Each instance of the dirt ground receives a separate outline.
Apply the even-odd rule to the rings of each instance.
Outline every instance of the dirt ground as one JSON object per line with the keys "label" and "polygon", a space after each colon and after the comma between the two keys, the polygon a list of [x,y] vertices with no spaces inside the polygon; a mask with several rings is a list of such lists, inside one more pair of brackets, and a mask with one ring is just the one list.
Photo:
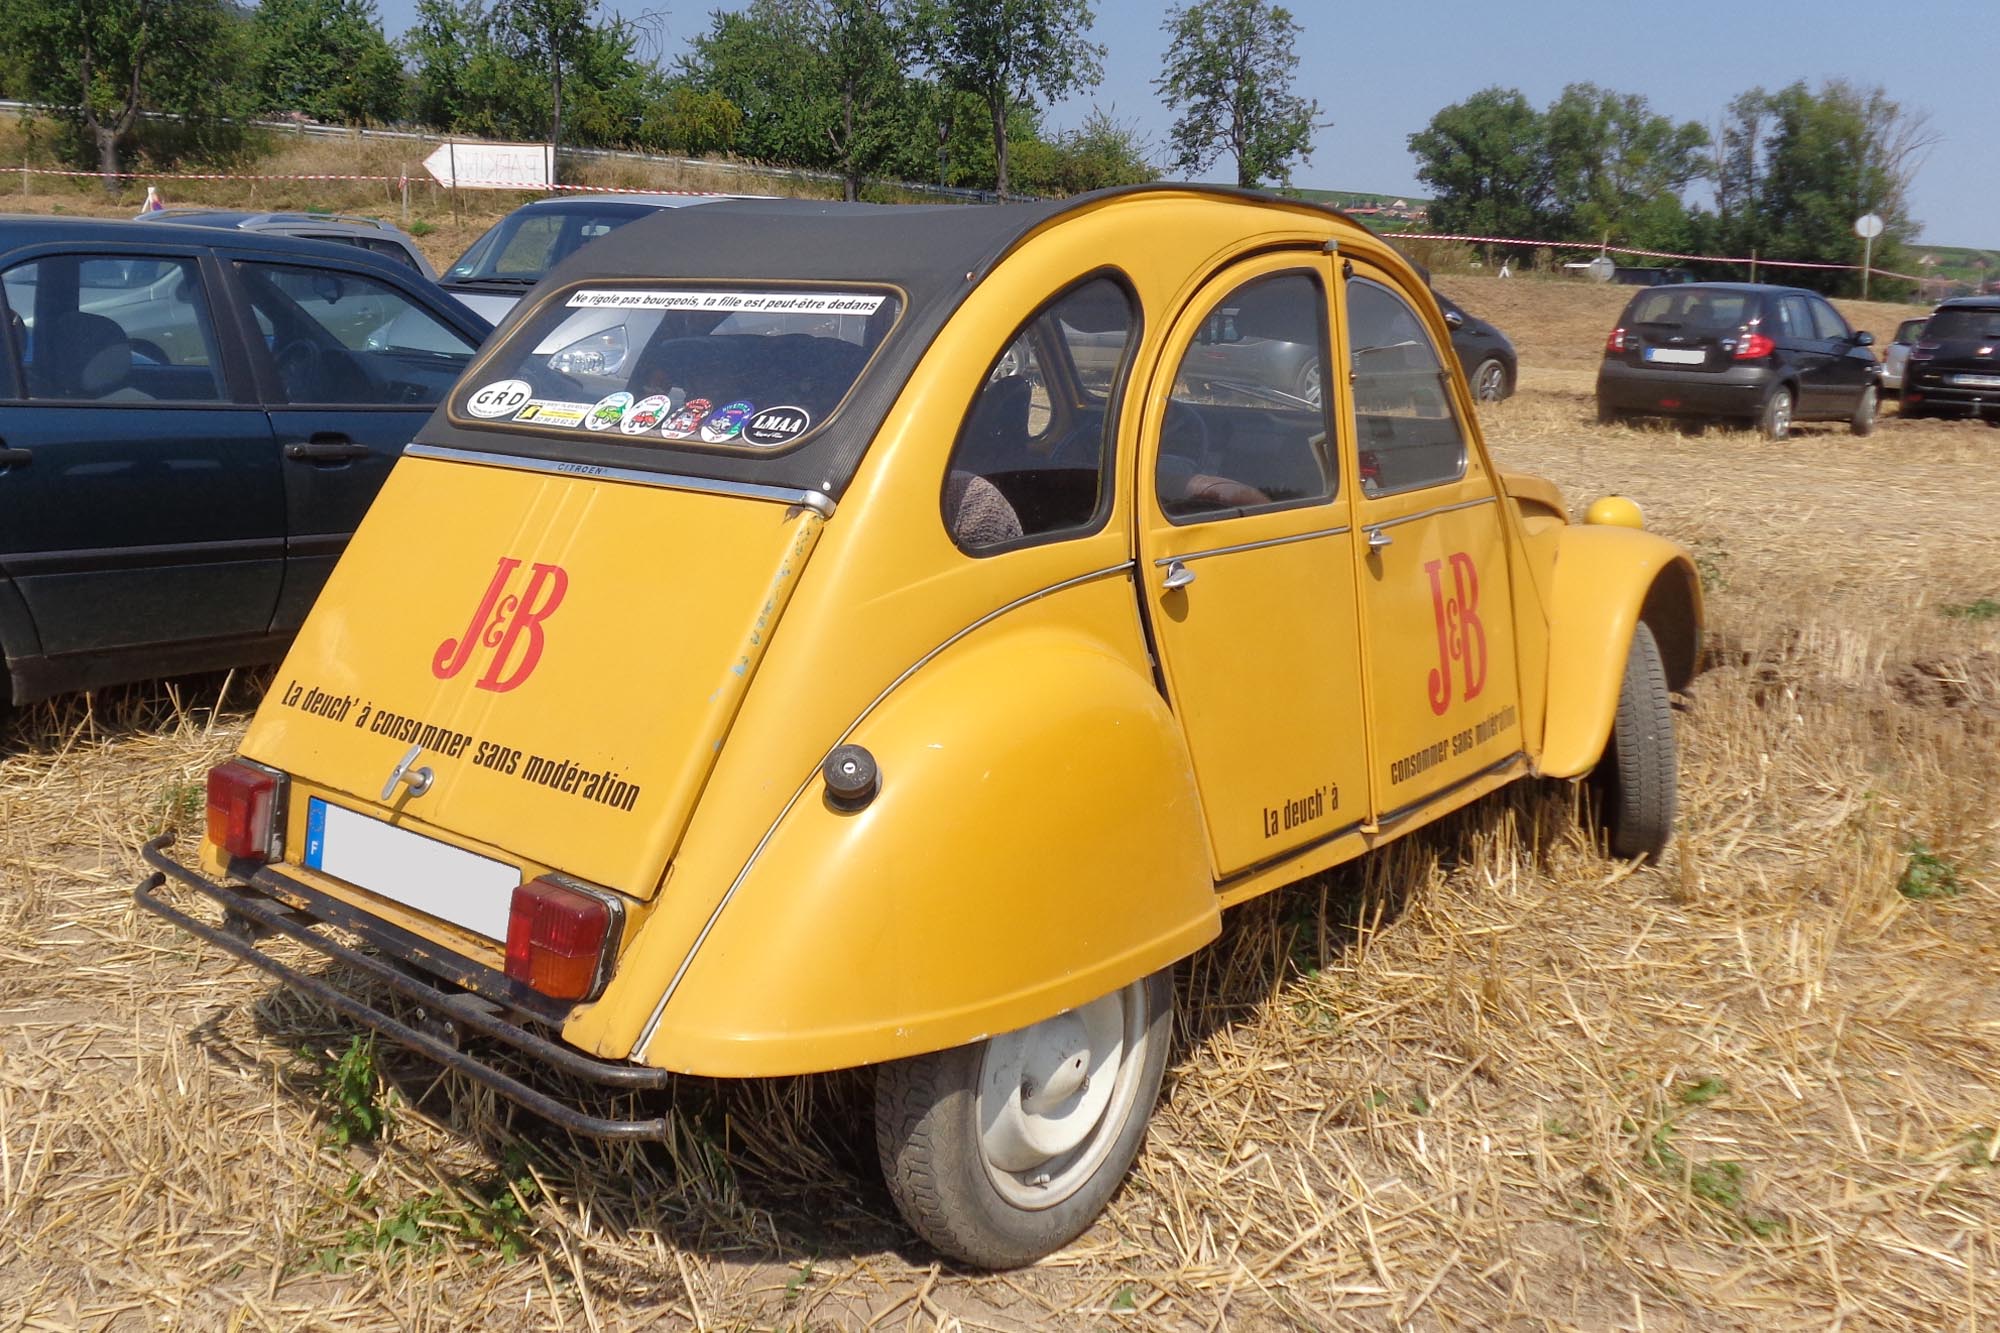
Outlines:
{"label": "dirt ground", "polygon": [[[1501,465],[1554,478],[1575,507],[1617,490],[1694,553],[1709,587],[1710,667],[1681,702],[1683,829],[1661,866],[1636,869],[1599,860],[1579,833],[1568,787],[1521,785],[1362,863],[1235,911],[1222,941],[1184,967],[1168,1090],[1131,1181],[1080,1242],[1030,1270],[987,1276],[944,1267],[903,1232],[876,1174],[861,1077],[681,1085],[669,1099],[674,1139],[645,1149],[574,1144],[399,1056],[353,1056],[351,1028],[135,909],[136,844],[161,827],[195,828],[201,775],[240,735],[259,682],[212,678],[57,702],[16,717],[0,758],[0,1329],[1232,1328],[1989,1329],[2000,1323],[2000,564],[2000,430],[1887,419],[1872,438],[1814,426],[1777,445],[1743,432],[1594,425],[1589,374],[1624,291],[1576,284],[1445,277],[1439,286],[1517,337],[1522,392],[1482,416]],[[1900,307],[1856,312],[1881,333]]]}

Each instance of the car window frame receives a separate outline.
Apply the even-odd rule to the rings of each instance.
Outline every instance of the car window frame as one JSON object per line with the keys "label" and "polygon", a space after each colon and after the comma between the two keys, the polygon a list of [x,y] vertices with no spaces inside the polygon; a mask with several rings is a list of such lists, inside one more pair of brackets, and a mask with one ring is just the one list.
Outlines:
{"label": "car window frame", "polygon": [[[1831,342],[1852,341],[1854,334],[1853,327],[1829,301],[1819,295],[1812,295],[1808,298],[1808,306],[1822,341]],[[1822,312],[1830,316],[1839,332],[1828,335],[1820,318]]]}
{"label": "car window frame", "polygon": [[[937,508],[942,532],[955,549],[968,558],[984,559],[1014,551],[1092,537],[1104,531],[1116,509],[1119,472],[1117,463],[1129,408],[1128,396],[1146,327],[1145,305],[1131,276],[1117,265],[1106,264],[1074,278],[1042,301],[1012,328],[987,362],[941,466]],[[1047,351],[1036,327],[1063,299],[1092,282],[1109,279],[1124,292],[1132,316],[1118,368],[1104,394],[1104,420],[1097,503],[1088,524],[1023,535],[1015,539],[971,548],[959,543],[946,510],[946,498],[953,470],[951,465],[964,441],[966,425],[980,396],[993,382],[993,373],[1009,351],[1024,341],[1044,360],[1044,384],[1050,396],[1052,430],[1057,389],[1061,388],[1070,412],[1089,407],[1076,396],[1086,392],[1065,343],[1060,375],[1052,382],[1048,377]]]}
{"label": "car window frame", "polygon": [[[21,351],[10,327],[4,345],[8,376],[6,405],[36,407],[163,411],[262,410],[234,292],[225,281],[214,247],[174,242],[156,244],[95,238],[45,241],[22,245],[0,253],[0,276],[26,263],[64,257],[161,260],[194,263],[214,340],[214,366],[220,383],[221,397],[199,401],[177,400],[106,401],[29,398]],[[0,282],[0,311],[12,312]]]}
{"label": "car window frame", "polygon": [[[244,357],[251,375],[254,400],[260,407],[279,409],[316,409],[361,412],[430,412],[449,399],[458,381],[447,386],[436,404],[292,402],[286,394],[273,357],[257,324],[249,293],[237,269],[241,263],[259,263],[298,268],[316,268],[374,280],[389,286],[473,343],[472,352],[460,374],[477,362],[486,348],[488,335],[462,317],[471,313],[439,290],[437,300],[423,290],[424,284],[406,279],[406,271],[385,258],[371,262],[351,262],[344,256],[301,255],[278,249],[218,248],[214,258],[244,330],[241,339]],[[355,249],[356,256],[373,259],[366,250]]]}
{"label": "car window frame", "polygon": [[[1357,491],[1362,502],[1381,500],[1464,483],[1472,474],[1477,448],[1470,421],[1453,386],[1463,383],[1463,374],[1452,374],[1457,349],[1453,348],[1453,362],[1444,362],[1429,324],[1407,292],[1384,279],[1359,273],[1344,276],[1341,297],[1341,347],[1349,366],[1349,393],[1354,405],[1352,410]],[[1440,366],[1440,391],[1459,440],[1457,473],[1402,486],[1379,488],[1371,486],[1358,465],[1363,449],[1357,381],[1352,369],[1354,354],[1351,296],[1356,285],[1364,283],[1380,289],[1401,302],[1413,316],[1419,330]],[[1648,293],[1672,289],[1669,285],[1644,289]]]}

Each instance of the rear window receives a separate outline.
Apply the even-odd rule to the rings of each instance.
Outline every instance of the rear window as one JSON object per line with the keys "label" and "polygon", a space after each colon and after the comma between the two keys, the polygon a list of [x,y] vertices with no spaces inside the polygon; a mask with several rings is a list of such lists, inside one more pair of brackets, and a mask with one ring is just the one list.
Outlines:
{"label": "rear window", "polygon": [[1752,293],[1704,291],[1682,287],[1656,289],[1634,299],[1626,322],[1628,326],[1637,324],[1674,327],[1691,330],[1734,330],[1748,322],[1756,313]]}
{"label": "rear window", "polygon": [[445,282],[491,282],[532,286],[548,270],[584,245],[653,210],[640,204],[585,204],[517,212],[503,219],[471,246],[446,274]]}
{"label": "rear window", "polygon": [[524,321],[452,398],[452,413],[462,424],[528,428],[541,435],[582,436],[607,433],[621,444],[705,448],[755,453],[784,451],[824,425],[837,412],[901,310],[900,296],[871,288],[677,285],[615,286],[591,285],[557,295]]}
{"label": "rear window", "polygon": [[2000,309],[1988,310],[1964,308],[1939,310],[1930,319],[1922,334],[1927,341],[1954,339],[2000,339]]}

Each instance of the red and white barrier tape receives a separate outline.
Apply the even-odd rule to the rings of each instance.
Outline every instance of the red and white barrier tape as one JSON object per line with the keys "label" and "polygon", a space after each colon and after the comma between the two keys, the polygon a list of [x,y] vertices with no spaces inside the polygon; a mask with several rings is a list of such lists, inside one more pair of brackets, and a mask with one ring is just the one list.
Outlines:
{"label": "red and white barrier tape", "polygon": [[[1738,258],[1680,253],[1610,245],[1603,246],[1580,242],[1561,242],[1490,236],[1402,232],[1380,233],[1389,240],[1420,240],[1546,248],[1578,252],[1611,253],[1640,257],[1753,266],[1827,270],[1859,271],[1862,266],[1857,265],[1808,261],[1792,261],[1762,258]],[[1913,281],[1922,281],[1921,277],[1872,267],[1868,271],[1874,275]]]}
{"label": "red and white barrier tape", "polygon": [[[17,168],[0,168],[0,174],[17,172],[21,174],[70,178],[109,179],[134,182],[213,181],[326,181],[372,182],[392,184],[425,183],[425,178],[402,175],[346,174],[186,173],[112,173],[22,166]],[[478,187],[467,185],[462,188],[493,188],[531,193],[579,192],[609,194],[656,194],[717,197],[727,192],[568,184],[523,184],[518,186]],[[432,181],[428,182],[452,188],[448,182]]]}

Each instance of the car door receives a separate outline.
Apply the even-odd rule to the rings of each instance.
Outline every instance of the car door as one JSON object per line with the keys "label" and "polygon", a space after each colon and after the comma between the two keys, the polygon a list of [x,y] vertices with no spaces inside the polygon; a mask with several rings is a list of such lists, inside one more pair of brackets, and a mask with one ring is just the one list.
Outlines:
{"label": "car door", "polygon": [[1797,412],[1800,417],[1823,416],[1839,407],[1840,392],[1837,387],[1836,352],[1822,336],[1814,318],[1810,300],[1803,293],[1782,294],[1777,300],[1778,320],[1777,340],[1783,359],[1796,370],[1799,387]]}
{"label": "car door", "polygon": [[0,408],[0,570],[13,580],[32,618],[43,656],[62,657],[261,636],[268,631],[284,570],[284,513],[277,452],[267,420],[251,395],[236,327],[213,299],[215,269],[198,248],[109,245],[21,252],[0,273],[7,309],[10,395]]}
{"label": "car door", "polygon": [[1425,802],[1514,758],[1522,749],[1506,544],[1495,484],[1470,449],[1447,363],[1409,298],[1388,275],[1356,261],[1345,271],[1342,320],[1354,425],[1359,595],[1373,746],[1373,818],[1384,825],[1420,809]]}
{"label": "car door", "polygon": [[1809,308],[1826,357],[1825,384],[1828,394],[1827,411],[1847,415],[1854,410],[1866,388],[1878,378],[1873,351],[1857,343],[1857,336],[1840,313],[1827,301],[1818,297],[1808,297]]}
{"label": "car door", "polygon": [[[1350,501],[1341,477],[1327,394],[1299,393],[1282,369],[1301,356],[1318,370],[1313,386],[1330,382],[1329,259],[1316,253],[1277,253],[1231,268],[1199,291],[1173,324],[1148,394],[1141,467],[1141,579],[1166,686],[1190,747],[1217,879],[1230,878],[1357,827],[1366,808],[1367,767]],[[1228,337],[1261,347],[1268,364],[1244,360],[1235,376],[1222,375],[1205,357],[1224,328]]]}
{"label": "car door", "polygon": [[244,306],[246,324],[256,329],[253,351],[260,388],[282,456],[288,557],[285,579],[272,624],[279,631],[296,630],[400,452],[468,363],[479,342],[479,326],[441,300],[431,301],[387,277],[361,269],[270,255],[233,255],[230,276]]}

